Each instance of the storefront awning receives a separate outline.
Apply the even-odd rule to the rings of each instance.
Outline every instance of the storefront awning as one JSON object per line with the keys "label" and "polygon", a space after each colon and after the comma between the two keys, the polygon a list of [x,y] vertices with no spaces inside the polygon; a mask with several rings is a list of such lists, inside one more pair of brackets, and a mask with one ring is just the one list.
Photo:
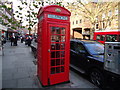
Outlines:
{"label": "storefront awning", "polygon": [[6,31],[7,31],[7,27],[4,26],[0,24],[0,29]]}

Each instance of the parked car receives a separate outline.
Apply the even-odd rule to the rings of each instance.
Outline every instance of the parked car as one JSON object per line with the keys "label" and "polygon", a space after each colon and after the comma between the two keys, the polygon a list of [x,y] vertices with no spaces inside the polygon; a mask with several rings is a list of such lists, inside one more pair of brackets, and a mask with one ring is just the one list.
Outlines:
{"label": "parked car", "polygon": [[89,75],[91,82],[99,87],[104,87],[106,83],[106,80],[111,78],[112,79],[114,77],[118,79],[120,79],[120,75],[117,75],[111,72],[109,72],[105,70],[104,69],[104,45],[96,41],[84,40],[71,40],[70,43],[70,66],[75,69],[87,75]]}

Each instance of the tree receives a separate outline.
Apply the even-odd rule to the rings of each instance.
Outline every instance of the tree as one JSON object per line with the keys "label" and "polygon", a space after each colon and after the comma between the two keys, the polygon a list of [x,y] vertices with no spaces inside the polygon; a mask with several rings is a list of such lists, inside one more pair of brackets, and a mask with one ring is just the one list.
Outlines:
{"label": "tree", "polygon": [[[112,8],[117,6],[117,3],[109,2],[90,2],[86,3],[82,2],[79,0],[78,1],[70,3],[69,4],[68,2],[66,7],[74,14],[81,15],[84,19],[88,19],[90,22],[92,26],[90,31],[91,39],[93,38],[93,32],[95,31],[95,27],[96,23],[98,23],[102,21],[102,19],[100,19],[104,13],[108,13],[110,10]],[[107,16],[104,20],[105,23],[106,21],[106,26],[104,27],[107,27],[107,23],[111,21],[115,18],[115,15],[110,15],[112,16]]]}

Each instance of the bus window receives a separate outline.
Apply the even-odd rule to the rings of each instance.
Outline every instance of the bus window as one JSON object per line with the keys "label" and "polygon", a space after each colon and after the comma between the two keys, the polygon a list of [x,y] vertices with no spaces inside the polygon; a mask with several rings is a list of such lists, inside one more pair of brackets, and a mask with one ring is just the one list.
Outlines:
{"label": "bus window", "polygon": [[101,35],[101,41],[104,41],[105,39],[105,35]]}
{"label": "bus window", "polygon": [[100,35],[97,35],[96,40],[100,40]]}
{"label": "bus window", "polygon": [[113,42],[117,41],[117,35],[106,35],[106,41]]}
{"label": "bus window", "polygon": [[118,35],[118,40],[120,43],[120,35]]}

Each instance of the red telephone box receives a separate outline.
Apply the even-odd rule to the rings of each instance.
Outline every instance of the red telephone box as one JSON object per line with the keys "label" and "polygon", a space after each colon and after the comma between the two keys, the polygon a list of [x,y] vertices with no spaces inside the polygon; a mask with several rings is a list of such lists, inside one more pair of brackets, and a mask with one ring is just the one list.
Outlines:
{"label": "red telephone box", "polygon": [[38,21],[39,19],[38,28],[38,56],[37,54],[38,62],[37,73],[40,80],[43,86],[46,86],[55,84],[69,81],[69,68],[70,44],[70,17],[71,13],[66,9],[60,6],[54,5],[49,5],[51,6],[41,7],[38,13]]}

